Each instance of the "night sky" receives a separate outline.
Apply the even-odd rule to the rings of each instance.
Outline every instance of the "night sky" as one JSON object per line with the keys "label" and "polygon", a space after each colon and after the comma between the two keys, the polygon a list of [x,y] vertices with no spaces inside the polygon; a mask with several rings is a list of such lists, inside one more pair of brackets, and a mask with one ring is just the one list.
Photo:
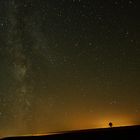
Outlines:
{"label": "night sky", "polygon": [[92,128],[101,127],[108,127],[108,122],[112,121],[115,126],[140,124],[140,34],[140,23],[137,0],[0,0],[0,136],[18,135],[46,133],[67,130]]}

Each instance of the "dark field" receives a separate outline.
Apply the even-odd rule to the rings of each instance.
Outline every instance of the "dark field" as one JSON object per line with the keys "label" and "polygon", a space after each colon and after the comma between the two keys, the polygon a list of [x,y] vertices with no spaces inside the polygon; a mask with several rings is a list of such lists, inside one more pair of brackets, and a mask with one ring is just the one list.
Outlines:
{"label": "dark field", "polygon": [[4,138],[1,140],[46,140],[65,140],[100,140],[98,139],[103,140],[105,139],[110,140],[129,140],[127,139],[136,140],[140,140],[140,126],[128,126],[124,127],[118,127],[110,128],[96,129],[92,129],[75,131],[61,132],[57,134],[48,135],[44,136],[32,136],[14,137]]}

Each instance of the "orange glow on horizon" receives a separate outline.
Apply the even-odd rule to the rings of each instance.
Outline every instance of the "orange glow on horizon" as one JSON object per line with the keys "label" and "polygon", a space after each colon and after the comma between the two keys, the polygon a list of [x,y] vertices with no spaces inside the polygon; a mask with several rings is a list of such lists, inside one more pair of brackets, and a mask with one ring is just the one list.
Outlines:
{"label": "orange glow on horizon", "polygon": [[104,117],[97,120],[97,127],[100,128],[108,128],[109,126],[109,122],[112,122],[113,123],[113,127],[115,127],[128,126],[137,125],[135,121],[134,123],[134,120],[129,116],[123,116],[120,115],[116,116]]}
{"label": "orange glow on horizon", "polygon": [[[96,116],[88,116],[84,115],[82,116],[78,115],[80,116],[71,116],[65,123],[65,125],[62,124],[54,126],[55,127],[57,128],[52,129],[48,129],[46,123],[41,123],[37,125],[36,126],[36,131],[25,131],[28,133],[26,134],[21,133],[16,130],[11,132],[3,132],[3,136],[13,136],[13,135],[17,136],[38,136],[54,134],[65,131],[78,130],[89,129],[104,128],[108,128],[109,126],[109,122],[111,122],[113,123],[113,127],[130,126],[134,125],[138,125],[135,120],[134,118],[135,118],[134,116],[124,115],[111,115],[113,116],[102,115],[100,118]],[[45,122],[45,119],[44,121],[42,120],[41,122]],[[12,135],[10,135],[11,133]],[[1,136],[2,138],[2,135]]]}
{"label": "orange glow on horizon", "polygon": [[81,118],[82,119],[79,118],[76,120],[71,121],[71,123],[69,127],[73,129],[71,130],[86,129],[107,128],[109,127],[109,122],[112,122],[113,123],[113,127],[117,127],[126,126],[139,125],[129,116],[120,116],[122,115],[118,116],[120,115],[117,116],[113,117],[115,116],[105,117],[106,116],[99,118],[90,118],[92,117],[88,118],[89,117]]}

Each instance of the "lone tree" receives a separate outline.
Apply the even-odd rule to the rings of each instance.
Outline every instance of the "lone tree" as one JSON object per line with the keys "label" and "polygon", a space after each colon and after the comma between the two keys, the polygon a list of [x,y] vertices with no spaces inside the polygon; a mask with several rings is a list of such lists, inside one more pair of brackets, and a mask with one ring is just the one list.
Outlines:
{"label": "lone tree", "polygon": [[111,121],[109,124],[110,128],[112,128],[113,124]]}

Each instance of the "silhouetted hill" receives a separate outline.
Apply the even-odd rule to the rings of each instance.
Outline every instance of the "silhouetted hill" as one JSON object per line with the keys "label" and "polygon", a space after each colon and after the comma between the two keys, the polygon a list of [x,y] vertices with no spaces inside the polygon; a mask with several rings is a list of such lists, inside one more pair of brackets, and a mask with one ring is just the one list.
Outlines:
{"label": "silhouetted hill", "polygon": [[96,129],[80,130],[64,132],[60,132],[56,134],[49,135],[43,136],[32,136],[14,137],[5,138],[2,140],[105,140],[103,139],[112,140],[130,140],[128,139],[135,140],[140,140],[140,126],[129,126],[125,127],[118,127],[110,128]]}

